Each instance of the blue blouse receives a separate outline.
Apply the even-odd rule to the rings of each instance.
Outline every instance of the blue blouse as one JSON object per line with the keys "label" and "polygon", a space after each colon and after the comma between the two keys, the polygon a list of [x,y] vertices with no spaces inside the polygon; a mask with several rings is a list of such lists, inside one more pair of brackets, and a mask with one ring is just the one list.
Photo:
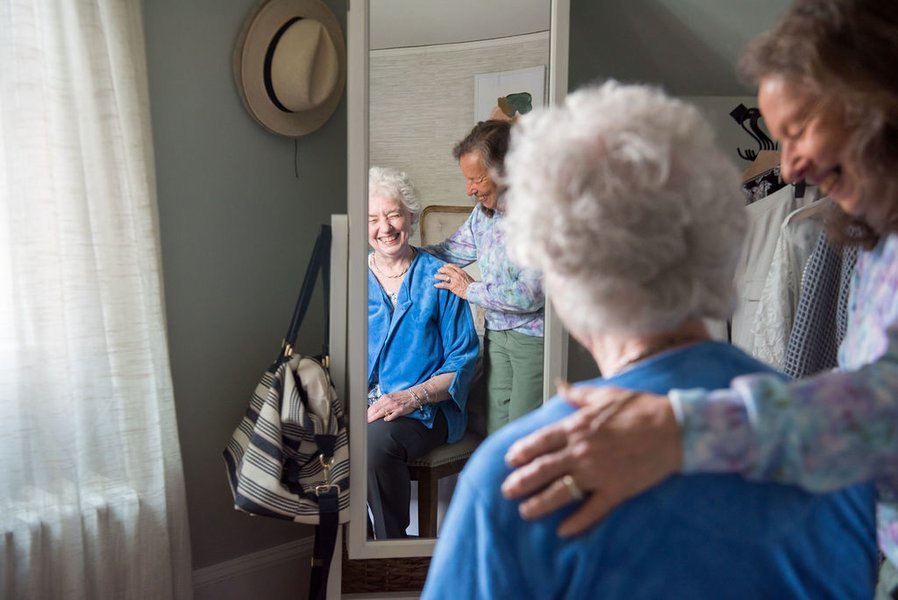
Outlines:
{"label": "blue blouse", "polygon": [[466,428],[466,402],[479,351],[479,343],[468,304],[450,291],[434,287],[435,275],[444,262],[419,250],[413,260],[398,292],[395,308],[372,272],[368,272],[368,386],[378,383],[382,394],[399,391],[424,382],[437,374],[455,372],[449,391],[452,400],[427,405],[406,415],[432,428],[437,409],[442,409],[448,424],[448,442],[452,443],[461,438]]}
{"label": "blue blouse", "polygon": [[[872,599],[879,558],[875,545],[874,493],[871,485],[852,486],[835,493],[815,495],[787,485],[754,483],[734,475],[675,475],[617,507],[600,524],[573,538],[560,538],[556,532],[561,521],[577,507],[575,502],[537,521],[524,521],[519,514],[520,501],[505,500],[499,486],[512,470],[503,460],[512,442],[569,416],[577,410],[558,396],[539,409],[511,422],[481,443],[462,472],[440,532],[421,600],[587,598],[632,600],[666,598],[724,598],[731,599],[790,598]],[[711,389],[727,384],[734,376],[770,370],[731,344],[708,342],[660,353],[610,378],[588,381],[586,385],[613,385],[629,389],[663,392],[675,386],[699,386]]]}

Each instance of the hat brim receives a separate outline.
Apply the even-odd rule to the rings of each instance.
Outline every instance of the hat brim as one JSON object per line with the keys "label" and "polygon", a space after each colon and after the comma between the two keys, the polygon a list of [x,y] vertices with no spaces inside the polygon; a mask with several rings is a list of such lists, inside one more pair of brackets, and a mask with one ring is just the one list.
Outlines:
{"label": "hat brim", "polygon": [[[250,115],[269,132],[289,137],[299,137],[310,133],[321,127],[333,114],[342,96],[346,79],[346,48],[343,34],[335,14],[319,0],[265,0],[246,19],[234,49],[233,64],[234,77],[239,96]],[[269,45],[277,32],[286,22],[294,17],[311,18],[317,20],[325,27],[334,43],[338,57],[339,73],[338,82],[327,99],[315,108],[303,111],[286,112],[277,107],[268,95],[265,84],[265,59]]]}

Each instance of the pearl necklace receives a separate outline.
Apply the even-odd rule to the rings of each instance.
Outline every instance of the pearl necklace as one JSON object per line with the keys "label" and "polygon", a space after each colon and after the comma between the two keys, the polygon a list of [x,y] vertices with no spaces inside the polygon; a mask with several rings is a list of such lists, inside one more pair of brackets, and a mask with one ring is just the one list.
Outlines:
{"label": "pearl necklace", "polygon": [[412,261],[415,255],[415,250],[413,249],[408,265],[399,273],[394,275],[390,275],[383,272],[378,266],[376,260],[376,254],[374,253],[371,254],[371,262],[374,269],[378,274],[385,278],[392,279],[397,279],[405,275],[409,269]]}

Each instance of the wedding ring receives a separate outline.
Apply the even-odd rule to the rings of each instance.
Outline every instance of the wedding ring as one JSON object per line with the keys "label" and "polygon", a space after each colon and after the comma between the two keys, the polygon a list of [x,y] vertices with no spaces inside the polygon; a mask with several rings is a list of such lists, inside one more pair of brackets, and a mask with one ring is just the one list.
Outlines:
{"label": "wedding ring", "polygon": [[449,284],[451,283],[451,278],[449,277],[446,278],[446,283]]}
{"label": "wedding ring", "polygon": [[577,501],[584,500],[585,494],[581,488],[577,484],[574,479],[570,474],[565,474],[560,480],[567,489],[573,500]]}

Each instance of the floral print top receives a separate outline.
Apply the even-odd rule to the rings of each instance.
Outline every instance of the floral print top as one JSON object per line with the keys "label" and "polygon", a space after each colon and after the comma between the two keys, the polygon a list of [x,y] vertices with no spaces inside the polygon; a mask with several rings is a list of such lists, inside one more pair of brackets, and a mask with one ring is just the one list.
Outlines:
{"label": "floral print top", "polygon": [[898,443],[898,234],[883,238],[873,250],[859,254],[851,289],[848,329],[839,351],[839,369],[787,384],[772,376],[756,375],[734,378],[730,389],[711,392],[701,390],[671,391],[671,401],[683,429],[684,472],[740,472],[750,478],[793,483],[812,491],[833,490],[852,483],[868,480],[876,481],[880,500],[877,508],[879,545],[893,564],[898,564]]}
{"label": "floral print top", "polygon": [[471,283],[467,289],[467,301],[485,308],[486,330],[513,330],[529,336],[544,336],[544,297],[541,274],[536,270],[519,268],[507,255],[505,245],[505,235],[502,227],[503,213],[497,210],[489,216],[478,203],[462,226],[443,242],[421,248],[440,259],[464,267],[478,260],[482,281]]}

